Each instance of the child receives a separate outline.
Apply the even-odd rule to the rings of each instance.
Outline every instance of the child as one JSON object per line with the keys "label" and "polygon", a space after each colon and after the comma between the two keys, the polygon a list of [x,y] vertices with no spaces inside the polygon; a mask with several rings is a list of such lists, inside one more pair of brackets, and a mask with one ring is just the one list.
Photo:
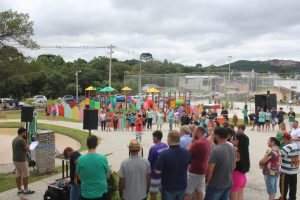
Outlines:
{"label": "child", "polygon": [[130,120],[132,132],[133,132],[135,124],[135,115],[136,114],[132,113]]}
{"label": "child", "polygon": [[141,115],[142,114],[138,114],[137,119],[136,118],[134,122],[136,129],[136,139],[140,144],[142,140],[142,128],[143,130],[142,125],[143,119]]}

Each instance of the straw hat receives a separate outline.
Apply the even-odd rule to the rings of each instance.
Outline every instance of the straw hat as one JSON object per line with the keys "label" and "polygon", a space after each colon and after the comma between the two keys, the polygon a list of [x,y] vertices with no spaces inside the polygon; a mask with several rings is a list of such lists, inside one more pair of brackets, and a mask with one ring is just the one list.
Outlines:
{"label": "straw hat", "polygon": [[131,140],[129,146],[128,146],[130,150],[140,150],[140,145],[138,141],[136,140]]}

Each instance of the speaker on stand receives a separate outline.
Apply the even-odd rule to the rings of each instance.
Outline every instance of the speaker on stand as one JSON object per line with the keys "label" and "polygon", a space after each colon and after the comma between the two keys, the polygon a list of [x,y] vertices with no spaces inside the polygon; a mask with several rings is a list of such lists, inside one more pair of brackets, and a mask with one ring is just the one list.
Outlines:
{"label": "speaker on stand", "polygon": [[28,136],[28,122],[32,122],[33,118],[33,115],[34,107],[24,106],[22,106],[21,111],[21,122],[25,122],[26,130],[26,137],[27,141],[29,139]]}
{"label": "speaker on stand", "polygon": [[91,130],[98,130],[98,110],[90,109],[84,109],[83,124],[83,129],[88,130],[89,130],[89,135],[91,135]]}

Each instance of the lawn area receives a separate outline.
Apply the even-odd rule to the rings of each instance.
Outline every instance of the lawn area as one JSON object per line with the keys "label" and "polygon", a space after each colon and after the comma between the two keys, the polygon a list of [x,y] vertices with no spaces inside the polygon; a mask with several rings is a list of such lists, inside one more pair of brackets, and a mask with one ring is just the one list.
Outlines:
{"label": "lawn area", "polygon": [[[5,115],[7,119],[20,119],[21,117],[21,110],[10,110],[6,111],[2,111],[3,115]],[[43,110],[37,110],[38,114],[38,119],[46,120],[47,119],[45,113],[45,111]],[[79,121],[63,117],[57,116],[55,119],[59,121],[64,121],[75,122],[79,122]]]}
{"label": "lawn area", "polygon": [[[86,140],[88,136],[88,133],[84,131],[79,130],[60,126],[51,125],[39,123],[38,126],[39,129],[44,129],[51,130],[57,133],[68,136],[76,140],[81,143],[81,149],[80,147],[79,151],[83,151],[87,149],[86,144]],[[15,180],[15,175],[13,174],[0,174],[0,192],[3,192],[12,189],[16,187]],[[60,172],[61,172],[61,167],[57,167],[55,171],[55,172],[47,174],[40,175],[32,171],[30,173],[29,183],[36,181],[43,179],[47,177],[52,176]],[[21,126],[22,124],[18,122],[1,122],[0,124],[0,128],[17,128]]]}

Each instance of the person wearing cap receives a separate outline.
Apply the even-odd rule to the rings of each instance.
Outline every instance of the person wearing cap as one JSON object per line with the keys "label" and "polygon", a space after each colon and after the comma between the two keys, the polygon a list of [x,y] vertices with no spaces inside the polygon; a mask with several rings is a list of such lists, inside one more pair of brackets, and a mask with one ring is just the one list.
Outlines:
{"label": "person wearing cap", "polygon": [[287,200],[286,195],[287,197],[287,193],[289,193],[289,198],[287,199],[294,200],[296,199],[297,181],[297,176],[299,172],[299,163],[300,149],[300,145],[296,143],[292,143],[292,138],[290,134],[289,133],[285,133],[282,137],[283,141],[285,145],[282,149],[281,151],[282,161],[281,167],[280,184],[280,191],[281,195],[280,200]]}
{"label": "person wearing cap", "polygon": [[[28,182],[29,172],[27,158],[27,152],[29,152],[29,145],[27,140],[26,142],[26,129],[24,128],[19,128],[18,131],[18,135],[12,142],[13,157],[13,161],[16,171],[16,182],[18,190],[17,193],[18,195],[23,194],[32,194],[35,192],[28,188]],[[22,191],[21,184],[21,178],[23,178],[24,191],[23,189]]]}
{"label": "person wearing cap", "polygon": [[106,199],[107,188],[107,181],[110,177],[110,170],[108,164],[107,158],[103,155],[96,152],[96,148],[98,145],[98,139],[96,135],[92,135],[88,137],[87,141],[88,153],[85,155],[79,157],[77,161],[76,172],[74,183],[77,184],[80,179],[81,183],[81,195],[80,200],[88,200],[90,199],[95,200],[102,200]]}
{"label": "person wearing cap", "polygon": [[129,147],[130,157],[122,162],[120,167],[119,174],[119,195],[121,200],[146,200],[150,185],[150,175],[151,171],[150,164],[147,160],[138,155],[141,149],[140,144],[137,140],[131,140]]}
{"label": "person wearing cap", "polygon": [[70,186],[70,200],[79,200],[80,198],[80,184],[79,180],[77,183],[79,184],[75,184],[74,182],[76,170],[77,161],[78,159],[81,155],[78,151],[74,151],[71,147],[66,147],[63,152],[65,159],[69,159],[70,161],[70,180],[68,183]]}
{"label": "person wearing cap", "polygon": [[183,200],[187,186],[187,174],[188,166],[190,163],[191,159],[190,155],[187,150],[179,146],[180,142],[180,132],[173,130],[168,133],[167,143],[169,144],[169,149],[163,151],[159,156],[155,170],[156,173],[161,175],[162,197],[163,200]]}

